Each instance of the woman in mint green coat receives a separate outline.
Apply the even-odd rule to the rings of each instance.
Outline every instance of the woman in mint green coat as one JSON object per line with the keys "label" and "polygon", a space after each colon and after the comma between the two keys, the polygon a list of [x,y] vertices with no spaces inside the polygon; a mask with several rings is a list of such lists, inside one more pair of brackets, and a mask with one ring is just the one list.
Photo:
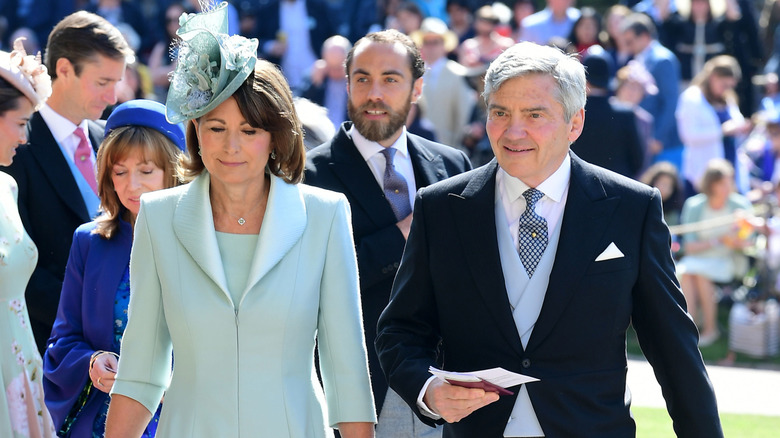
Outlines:
{"label": "woman in mint green coat", "polygon": [[[374,412],[362,329],[356,260],[347,201],[342,195],[298,184],[302,177],[304,154],[301,128],[286,81],[274,64],[255,59],[257,41],[222,35],[224,5],[207,13],[184,16],[179,34],[184,42],[166,105],[170,122],[190,120],[187,131],[188,160],[184,164],[189,185],[144,195],[135,228],[130,270],[131,302],[106,429],[106,438],[139,436],[148,418],[165,397],[157,437],[328,437],[336,426],[344,438],[373,436]],[[315,341],[318,348],[322,385],[318,380],[314,365]]]}

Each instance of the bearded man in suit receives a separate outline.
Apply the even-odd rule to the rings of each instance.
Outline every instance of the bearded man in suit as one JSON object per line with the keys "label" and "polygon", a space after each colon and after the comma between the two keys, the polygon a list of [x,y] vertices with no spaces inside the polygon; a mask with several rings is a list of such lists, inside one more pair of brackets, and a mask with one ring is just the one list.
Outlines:
{"label": "bearded man in suit", "polygon": [[433,431],[419,422],[395,393],[389,392],[373,347],[378,316],[388,303],[393,279],[399,264],[411,223],[414,197],[417,189],[471,169],[471,165],[465,154],[451,147],[429,141],[406,131],[405,124],[410,109],[422,93],[424,65],[418,49],[409,37],[394,29],[370,34],[358,41],[349,52],[346,59],[348,86],[348,113],[352,122],[344,122],[333,139],[308,153],[304,181],[308,184],[344,193],[351,206],[353,232],[356,245],[360,280],[364,327],[369,354],[369,365],[378,415],[377,437],[389,436],[422,436]]}
{"label": "bearded man in suit", "polygon": [[[698,336],[677,281],[670,249],[670,234],[662,218],[661,196],[657,190],[581,160],[568,149],[581,133],[585,119],[586,83],[583,65],[557,49],[524,42],[509,48],[492,63],[486,74],[484,94],[488,110],[487,131],[496,159],[485,166],[419,190],[416,200],[412,227],[389,303],[378,323],[377,349],[388,383],[427,424],[444,423],[443,437],[625,437],[636,435],[626,383],[626,333],[631,323],[662,388],[678,437],[722,437],[714,393],[697,346]],[[512,395],[453,385],[428,373],[441,360],[445,370],[463,372],[499,367],[540,379],[513,389]]]}
{"label": "bearded man in suit", "polygon": [[126,62],[135,56],[120,32],[102,17],[85,11],[79,11],[67,16],[54,27],[49,36],[44,60],[52,81],[52,95],[44,106],[33,115],[27,126],[28,147],[20,149],[11,166],[0,169],[12,175],[18,183],[20,216],[26,230],[37,246],[39,253],[38,263],[26,289],[26,296],[32,329],[38,348],[43,356],[56,316],[67,261],[74,231],[80,225],[91,220],[98,212],[99,202],[94,166],[98,147],[103,140],[104,122],[97,122],[106,107],[116,103],[116,85],[124,75]]}

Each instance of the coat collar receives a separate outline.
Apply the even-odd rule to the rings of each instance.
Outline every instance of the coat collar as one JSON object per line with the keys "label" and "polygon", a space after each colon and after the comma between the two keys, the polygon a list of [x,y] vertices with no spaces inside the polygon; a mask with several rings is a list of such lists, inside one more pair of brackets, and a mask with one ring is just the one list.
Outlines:
{"label": "coat collar", "polygon": [[[300,239],[307,225],[306,207],[301,193],[297,185],[287,183],[272,174],[267,205],[257,244],[248,277],[247,285],[241,296],[253,287],[283,258]],[[179,200],[174,213],[174,232],[179,240],[194,260],[201,268],[221,289],[228,299],[232,302],[217,242],[209,194],[210,176],[206,172],[191,182]]]}

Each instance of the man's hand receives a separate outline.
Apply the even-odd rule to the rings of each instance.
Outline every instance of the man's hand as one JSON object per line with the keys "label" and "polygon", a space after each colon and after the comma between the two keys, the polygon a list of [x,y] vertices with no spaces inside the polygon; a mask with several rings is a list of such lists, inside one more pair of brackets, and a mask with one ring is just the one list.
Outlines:
{"label": "man's hand", "polygon": [[496,401],[499,399],[499,394],[492,392],[487,392],[482,389],[474,388],[467,388],[455,386],[436,378],[429,385],[424,396],[423,401],[429,409],[440,416],[449,423],[457,422],[466,417],[476,410]]}
{"label": "man's hand", "polygon": [[405,240],[408,240],[408,236],[409,236],[412,219],[413,214],[409,214],[407,217],[396,223],[396,225],[400,230]]}

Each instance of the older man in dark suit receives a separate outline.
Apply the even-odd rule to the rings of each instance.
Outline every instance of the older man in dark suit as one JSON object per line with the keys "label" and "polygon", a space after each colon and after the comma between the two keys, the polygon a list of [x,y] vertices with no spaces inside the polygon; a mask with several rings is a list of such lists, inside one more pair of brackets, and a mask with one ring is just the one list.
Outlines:
{"label": "older man in dark suit", "polygon": [[53,80],[52,94],[46,105],[33,115],[27,127],[28,147],[20,149],[11,166],[1,169],[16,178],[19,188],[19,210],[24,226],[39,250],[39,260],[26,291],[30,320],[38,348],[43,355],[55,319],[66,265],[74,231],[81,224],[89,221],[97,212],[99,205],[94,165],[97,149],[103,138],[103,123],[95,122],[106,107],[116,102],[115,86],[123,77],[126,62],[133,54],[119,31],[105,19],[81,10],[66,17],[54,27],[49,37],[44,61]]}
{"label": "older man in dark suit", "polygon": [[[583,131],[586,77],[581,63],[556,49],[525,42],[508,49],[492,63],[484,79],[488,116],[486,127],[496,159],[487,165],[420,190],[416,199],[412,227],[388,306],[379,319],[376,347],[389,384],[427,423],[445,422],[444,437],[632,437],[636,432],[626,385],[626,331],[632,323],[663,391],[678,437],[722,437],[714,394],[697,346],[697,329],[686,311],[670,252],[670,234],[662,218],[660,192],[579,159],[568,147]],[[428,373],[441,356],[445,370],[462,372],[499,367],[541,379],[512,389],[512,395],[453,385]]]}
{"label": "older man in dark suit", "polygon": [[373,347],[377,318],[388,302],[393,279],[399,264],[411,223],[413,202],[417,189],[470,169],[469,159],[456,149],[429,141],[405,131],[405,123],[411,106],[421,96],[424,67],[419,51],[410,38],[395,30],[371,33],[357,42],[347,56],[346,64],[348,75],[348,113],[354,124],[345,122],[332,140],[312,150],[307,157],[305,183],[344,193],[350,202],[360,278],[364,326],[368,348],[373,390],[379,415],[378,436],[420,436],[420,432],[433,431],[416,421],[414,415],[393,392],[386,395],[387,386]]}

